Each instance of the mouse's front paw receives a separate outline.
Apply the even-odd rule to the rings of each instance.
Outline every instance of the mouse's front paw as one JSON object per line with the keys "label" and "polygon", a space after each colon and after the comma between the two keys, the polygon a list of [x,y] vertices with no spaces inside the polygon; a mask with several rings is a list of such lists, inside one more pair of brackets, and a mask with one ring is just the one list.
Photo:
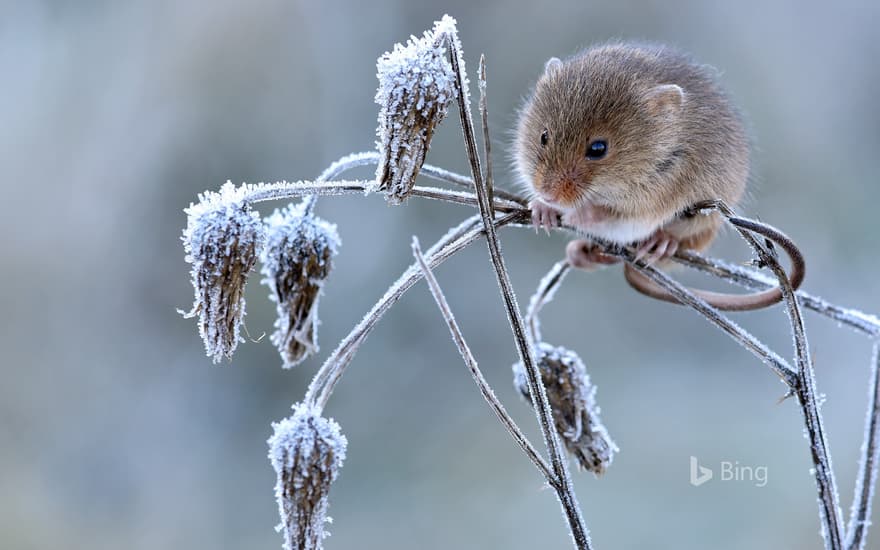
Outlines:
{"label": "mouse's front paw", "polygon": [[529,204],[531,211],[531,217],[532,223],[537,230],[543,228],[547,231],[551,228],[559,226],[560,222],[560,211],[551,206],[536,199],[532,199]]}
{"label": "mouse's front paw", "polygon": [[599,267],[616,263],[621,260],[617,257],[604,253],[601,247],[587,240],[582,239],[578,239],[569,242],[566,248],[566,258],[569,264],[574,267],[589,271],[593,271]]}

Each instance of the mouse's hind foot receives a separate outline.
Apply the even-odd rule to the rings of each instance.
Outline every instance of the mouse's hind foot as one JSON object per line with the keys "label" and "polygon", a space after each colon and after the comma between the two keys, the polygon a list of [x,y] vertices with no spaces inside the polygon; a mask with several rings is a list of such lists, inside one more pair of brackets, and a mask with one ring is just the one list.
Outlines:
{"label": "mouse's hind foot", "polygon": [[617,263],[621,260],[615,256],[604,253],[602,248],[594,243],[584,239],[571,240],[566,247],[566,259],[571,266],[588,271],[592,271],[601,267]]}
{"label": "mouse's hind foot", "polygon": [[635,256],[636,260],[643,260],[648,266],[671,258],[676,252],[680,245],[679,239],[666,232],[659,228],[653,235],[643,242],[637,245]]}

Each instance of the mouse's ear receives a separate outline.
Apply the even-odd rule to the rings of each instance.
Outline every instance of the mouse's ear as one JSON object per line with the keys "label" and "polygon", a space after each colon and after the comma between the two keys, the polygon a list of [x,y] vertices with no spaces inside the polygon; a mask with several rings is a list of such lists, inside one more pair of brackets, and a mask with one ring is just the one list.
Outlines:
{"label": "mouse's ear", "polygon": [[660,116],[666,114],[672,114],[677,113],[684,101],[684,90],[679,86],[675,84],[665,84],[656,86],[648,91],[646,95],[646,101],[649,113]]}
{"label": "mouse's ear", "polygon": [[545,63],[544,70],[544,75],[549,75],[558,70],[562,67],[562,61],[556,57],[552,57]]}

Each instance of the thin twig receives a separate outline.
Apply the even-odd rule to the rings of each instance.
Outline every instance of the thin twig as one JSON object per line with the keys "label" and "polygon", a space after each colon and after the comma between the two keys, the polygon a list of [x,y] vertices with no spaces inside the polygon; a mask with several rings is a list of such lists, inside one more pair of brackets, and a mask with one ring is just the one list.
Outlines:
{"label": "thin twig", "polygon": [[[447,202],[473,206],[477,206],[477,200],[473,193],[462,191],[454,191],[440,188],[422,187],[413,187],[411,194],[425,198],[435,199]],[[506,213],[511,212],[523,212],[527,211],[523,207],[516,203],[499,198],[494,201],[493,208],[497,211]]]}
{"label": "thin twig", "polygon": [[375,151],[370,151],[354,153],[345,156],[338,159],[329,165],[321,174],[317,179],[327,181],[335,178],[347,171],[357,167],[374,165],[378,164],[380,157],[379,152]]}
{"label": "thin twig", "polygon": [[[692,251],[679,251],[673,259],[681,264],[750,289],[767,289],[776,285],[775,279],[762,272],[741,266],[733,265],[718,259],[705,257]],[[873,338],[880,338],[880,318],[860,311],[835,305],[819,297],[797,290],[796,295],[803,306],[835,321],[848,326]]]}
{"label": "thin twig", "polygon": [[[374,157],[374,162],[378,162],[379,157],[377,152],[372,152],[369,156],[362,154],[353,154],[342,158],[328,166],[318,177],[315,181],[322,182],[326,182],[333,179],[342,173],[354,167],[365,164],[369,164],[369,157]],[[319,195],[315,194],[306,196],[303,200],[304,205],[304,214],[308,215],[313,212]]]}
{"label": "thin twig", "polygon": [[[375,151],[366,151],[347,155],[335,161],[324,170],[317,180],[329,181],[347,171],[358,167],[378,164],[380,157],[379,153]],[[474,188],[473,180],[469,177],[426,163],[421,168],[419,174],[438,181],[442,181],[470,189]],[[500,198],[514,202],[522,206],[527,205],[527,200],[516,193],[497,189],[495,195]]]}
{"label": "thin twig", "polygon": [[[486,91],[487,87],[486,72],[485,55],[481,53],[478,74],[478,81],[480,93],[479,109],[481,117],[485,165],[484,180],[486,183],[490,203],[494,203],[494,181],[492,165],[491,146],[488,118],[487,95]],[[494,212],[492,214],[494,218]]]}
{"label": "thin twig", "polygon": [[[374,182],[366,180],[312,181],[303,180],[295,182],[283,182],[252,184],[244,184],[243,200],[252,203],[274,200],[295,198],[305,196],[361,194],[373,192],[375,188]],[[411,191],[411,195],[464,205],[475,206],[478,198],[472,193],[432,187],[415,186]],[[519,203],[499,198],[494,206],[498,211],[505,212],[524,211],[523,207]]]}
{"label": "thin twig", "polygon": [[524,325],[506,269],[493,222],[492,207],[486,184],[483,180],[474,132],[473,122],[459,48],[456,39],[450,39],[449,44],[451,63],[455,76],[461,125],[467,154],[479,201],[480,212],[486,232],[487,243],[519,354],[528,379],[534,407],[556,479],[552,485],[556,491],[570,528],[575,546],[580,549],[591,549],[590,537],[578,504],[562,447],[555,429],[551,410],[541,378],[533,357],[533,352],[526,337]]}
{"label": "thin twig", "polygon": [[413,237],[413,253],[441,313],[448,326],[454,342],[481,393],[498,418],[516,442],[544,476],[548,483],[552,483],[555,477],[546,461],[540,455],[506,410],[491,388],[480,370],[477,362],[465,340],[439,284],[423,257],[417,238]]}
{"label": "thin twig", "polygon": [[563,260],[556,263],[541,280],[537,289],[530,301],[525,318],[532,344],[535,345],[541,341],[540,324],[538,314],[545,304],[552,300],[556,290],[570,269],[570,265],[567,261]]}
{"label": "thin twig", "polygon": [[782,380],[792,393],[798,384],[797,373],[784,359],[774,352],[753,335],[732,321],[726,316],[703,300],[690,292],[682,285],[662,272],[646,265],[641,261],[636,262],[634,253],[630,251],[624,251],[619,253],[640,272],[651,280],[671,293],[682,303],[691,307],[754,354],[771,368]]}
{"label": "thin twig", "polygon": [[[430,165],[426,164],[422,166],[420,173],[439,181],[443,181],[461,186],[469,189],[473,189],[473,181],[471,178]],[[507,200],[518,204],[524,208],[528,203],[527,199],[515,193],[501,189],[494,189],[494,197]]]}
{"label": "thin twig", "polygon": [[[341,342],[320,368],[311,382],[304,401],[318,407],[318,410],[322,410],[347,366],[360,346],[379,320],[403,294],[415,284],[422,276],[417,264],[408,267],[401,276],[386,292],[365,316]],[[438,241],[427,251],[427,262],[433,268],[478,239],[484,232],[483,227],[479,227],[477,217],[471,217]],[[499,227],[518,221],[525,221],[527,214],[520,213],[511,213],[496,219],[495,224]]]}
{"label": "thin twig", "polygon": [[864,438],[862,446],[858,472],[850,519],[848,527],[845,546],[846,550],[863,550],[866,544],[867,532],[870,522],[873,496],[880,464],[880,408],[880,340],[874,344],[872,357],[868,404],[865,422]]}
{"label": "thin twig", "polygon": [[[403,294],[417,282],[420,276],[416,270],[417,266],[411,265],[403,273],[344,339],[324,362],[311,381],[303,402],[314,404],[318,402],[325,404],[333,390],[327,391],[326,387],[331,378],[338,380],[360,345],[378,321]],[[476,216],[472,216],[461,223],[433,245],[429,251],[429,258],[433,260],[433,252],[448,246],[469,232],[473,232],[479,221]]]}
{"label": "thin twig", "polygon": [[244,184],[244,200],[253,203],[274,200],[291,199],[309,195],[329,195],[362,194],[370,191],[373,186],[373,181],[361,180],[317,181],[302,180],[294,182],[283,181],[270,183]]}

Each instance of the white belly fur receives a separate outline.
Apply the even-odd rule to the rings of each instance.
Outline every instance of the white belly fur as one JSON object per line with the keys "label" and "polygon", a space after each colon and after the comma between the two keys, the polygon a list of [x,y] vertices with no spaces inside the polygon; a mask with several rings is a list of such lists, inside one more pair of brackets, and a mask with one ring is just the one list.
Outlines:
{"label": "white belly fur", "polygon": [[656,223],[648,222],[637,220],[616,220],[614,221],[602,222],[594,223],[587,227],[578,227],[583,231],[588,234],[611,242],[623,245],[645,240],[653,234],[660,226]]}
{"label": "white belly fur", "polygon": [[659,219],[626,219],[597,216],[592,212],[584,211],[588,209],[576,209],[564,213],[563,218],[564,222],[575,227],[585,234],[618,244],[624,245],[645,240],[649,237],[658,229],[663,226],[665,220]]}

